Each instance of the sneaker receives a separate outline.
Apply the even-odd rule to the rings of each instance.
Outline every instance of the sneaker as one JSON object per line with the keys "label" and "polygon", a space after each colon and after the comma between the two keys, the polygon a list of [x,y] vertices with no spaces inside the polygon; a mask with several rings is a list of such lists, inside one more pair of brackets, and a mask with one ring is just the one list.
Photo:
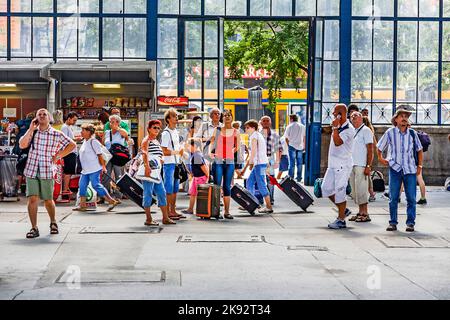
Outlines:
{"label": "sneaker", "polygon": [[351,209],[350,211],[347,207],[345,211],[345,216],[347,217],[351,215],[352,214]]}
{"label": "sneaker", "polygon": [[414,232],[415,230],[413,225],[408,225],[406,229],[406,232]]}
{"label": "sneaker", "polygon": [[427,204],[427,200],[425,199],[420,199],[417,203],[417,204],[422,205],[426,205]]}
{"label": "sneaker", "polygon": [[395,225],[390,224],[386,230],[387,231],[397,231],[397,226]]}
{"label": "sneaker", "polygon": [[389,193],[387,192],[386,191],[383,195],[387,198],[389,199],[390,197],[389,198]]}
{"label": "sneaker", "polygon": [[376,196],[370,196],[369,198],[369,202],[375,202],[376,200]]}
{"label": "sneaker", "polygon": [[341,229],[346,228],[346,222],[344,221],[342,221],[338,219],[337,218],[334,222],[328,225],[328,228],[333,229]]}

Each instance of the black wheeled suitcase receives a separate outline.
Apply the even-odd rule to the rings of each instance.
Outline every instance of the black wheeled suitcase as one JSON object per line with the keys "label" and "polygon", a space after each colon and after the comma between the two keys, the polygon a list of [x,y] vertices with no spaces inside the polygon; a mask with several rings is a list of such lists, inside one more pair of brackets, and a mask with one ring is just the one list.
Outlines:
{"label": "black wheeled suitcase", "polygon": [[197,186],[196,216],[206,219],[214,218],[219,219],[220,215],[220,200],[221,190],[220,186],[212,184],[201,184]]}
{"label": "black wheeled suitcase", "polygon": [[260,206],[257,198],[246,189],[239,185],[240,184],[235,184],[231,190],[231,196],[233,200],[237,202],[237,203],[251,214],[254,215],[255,210],[259,208]]}
{"label": "black wheeled suitcase", "polygon": [[143,187],[141,183],[127,174],[126,172],[116,183],[117,187],[119,188],[120,192],[124,194],[131,200],[140,207],[143,208]]}
{"label": "black wheeled suitcase", "polygon": [[306,212],[309,206],[313,204],[314,200],[311,194],[306,190],[305,190],[301,184],[296,182],[295,180],[288,176],[282,180],[280,184],[284,193],[297,205],[303,209]]}

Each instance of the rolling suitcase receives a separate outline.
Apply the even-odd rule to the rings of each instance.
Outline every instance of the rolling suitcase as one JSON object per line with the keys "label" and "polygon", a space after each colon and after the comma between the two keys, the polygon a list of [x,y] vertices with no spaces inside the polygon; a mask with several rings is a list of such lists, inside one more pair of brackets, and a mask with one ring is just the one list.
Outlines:
{"label": "rolling suitcase", "polygon": [[214,218],[219,219],[220,215],[220,200],[221,190],[220,186],[212,184],[201,184],[197,186],[197,191],[196,216],[207,219]]}
{"label": "rolling suitcase", "polygon": [[142,208],[143,208],[143,188],[142,184],[133,178],[131,177],[126,173],[116,182],[116,186],[119,188],[120,192],[124,194],[137,205]]}
{"label": "rolling suitcase", "polygon": [[255,210],[259,208],[260,206],[257,198],[246,189],[239,185],[240,184],[235,184],[231,190],[231,196],[234,201],[235,201],[252,215],[254,215]]}
{"label": "rolling suitcase", "polygon": [[283,192],[296,204],[300,207],[306,212],[308,207],[314,202],[313,198],[310,193],[306,190],[298,183],[293,179],[288,176],[282,180],[280,184]]}
{"label": "rolling suitcase", "polygon": [[16,167],[17,163],[17,156],[13,155],[5,155],[0,157],[0,200],[7,202],[15,201],[19,201],[18,186],[18,180]]}

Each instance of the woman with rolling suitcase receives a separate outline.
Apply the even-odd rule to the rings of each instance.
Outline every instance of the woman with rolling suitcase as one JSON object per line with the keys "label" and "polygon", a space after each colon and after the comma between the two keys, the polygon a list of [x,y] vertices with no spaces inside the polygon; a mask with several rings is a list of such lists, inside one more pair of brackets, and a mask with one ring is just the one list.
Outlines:
{"label": "woman with rolling suitcase", "polygon": [[145,178],[142,179],[143,187],[143,205],[147,218],[145,224],[147,226],[155,226],[160,225],[152,220],[151,212],[152,196],[154,192],[158,200],[158,205],[162,212],[163,217],[162,224],[176,224],[169,216],[166,191],[164,185],[160,172],[163,155],[163,150],[157,138],[161,129],[162,125],[158,119],[149,121],[147,130],[148,134],[143,140],[141,146],[143,161],[143,165],[145,169]]}

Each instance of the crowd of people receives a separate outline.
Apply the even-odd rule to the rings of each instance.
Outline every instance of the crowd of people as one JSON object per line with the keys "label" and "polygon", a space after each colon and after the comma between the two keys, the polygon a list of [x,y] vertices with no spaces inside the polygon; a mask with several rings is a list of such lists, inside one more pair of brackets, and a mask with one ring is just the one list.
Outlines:
{"label": "crowd of people", "polygon": [[[213,108],[209,114],[209,121],[203,121],[201,117],[194,118],[185,138],[181,138],[178,128],[179,115],[175,109],[169,109],[164,116],[164,123],[158,120],[148,121],[147,134],[141,144],[140,153],[144,169],[142,206],[146,214],[145,226],[159,225],[152,217],[151,209],[155,196],[162,213],[162,224],[175,224],[190,214],[194,214],[199,185],[210,182],[221,187],[223,214],[220,219],[234,219],[230,212],[231,188],[236,178],[245,178],[246,187],[250,193],[259,195],[261,207],[258,213],[273,214],[274,192],[273,179],[281,179],[286,173],[298,182],[302,182],[303,163],[306,147],[306,128],[299,120],[297,115],[290,115],[290,122],[281,138],[273,128],[271,117],[265,116],[258,120],[249,120],[243,124],[234,120],[231,112]],[[337,220],[327,226],[332,229],[346,228],[346,218],[352,214],[348,207],[346,189],[350,182],[352,192],[351,196],[358,207],[358,213],[351,217],[349,221],[370,222],[368,203],[376,200],[371,181],[372,166],[376,154],[380,163],[389,167],[389,206],[391,214],[388,231],[396,230],[398,205],[403,184],[408,204],[407,231],[414,231],[417,181],[423,182],[422,173],[423,157],[422,146],[416,132],[410,129],[408,119],[412,112],[400,106],[392,119],[393,127],[377,142],[374,129],[366,115],[357,106],[338,104],[333,111],[332,133],[328,157],[328,167],[321,188],[324,197],[328,197],[337,207],[339,214]],[[19,142],[20,149],[30,148],[25,172],[31,229],[26,238],[38,238],[37,211],[39,199],[43,199],[51,221],[50,234],[58,234],[58,226],[55,219],[55,204],[53,200],[53,168],[59,159],[63,159],[64,165],[63,192],[69,193],[70,176],[81,172],[79,187],[79,205],[73,210],[86,211],[86,198],[89,184],[101,199],[99,203],[108,202],[110,211],[120,204],[123,196],[113,182],[126,173],[126,165],[121,166],[107,160],[104,153],[115,145],[126,147],[132,143],[129,126],[120,118],[120,109],[112,108],[110,115],[100,114],[99,118],[104,127],[102,139],[97,139],[93,123],[82,125],[81,137],[75,137],[71,128],[78,120],[77,113],[69,112],[58,131],[51,123],[52,117],[46,109],[37,110],[35,119],[28,119],[29,127],[22,135]],[[188,182],[189,207],[180,214],[177,210],[177,195],[180,190],[180,166],[184,162],[190,175]],[[76,142],[83,142],[77,151]],[[425,187],[421,198],[425,199]]]}

